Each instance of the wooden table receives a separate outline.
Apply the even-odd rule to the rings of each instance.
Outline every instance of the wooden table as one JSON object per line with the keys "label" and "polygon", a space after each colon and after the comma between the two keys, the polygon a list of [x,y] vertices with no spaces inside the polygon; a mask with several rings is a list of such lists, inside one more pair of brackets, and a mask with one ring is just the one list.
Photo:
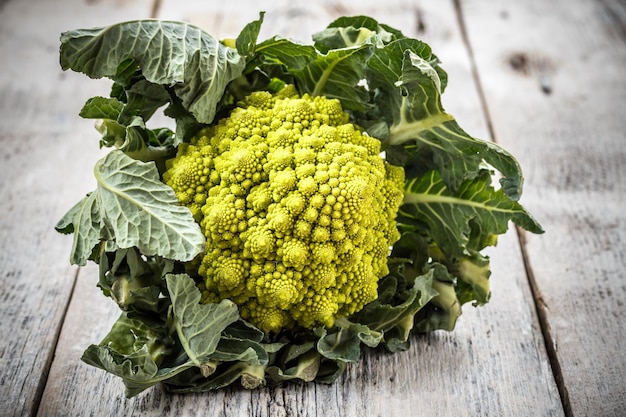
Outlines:
{"label": "wooden table", "polygon": [[65,30],[109,24],[128,19],[152,17],[188,20],[219,37],[235,36],[244,24],[258,17],[259,1],[97,0],[0,0],[0,204],[3,215],[0,219],[0,414],[4,416],[402,416],[626,416],[626,198],[626,4],[619,0],[503,0],[267,1],[263,8],[267,13],[261,38],[278,33],[304,40],[341,14],[367,14],[430,43],[451,76],[443,104],[473,136],[495,140],[517,156],[525,171],[525,193],[521,202],[537,217],[548,233],[537,237],[511,229],[492,252],[492,302],[481,308],[466,307],[455,331],[416,336],[409,351],[392,356],[368,351],[335,385],[295,385],[246,391],[234,389],[199,395],[169,395],[156,388],[127,401],[121,381],[78,360],[85,347],[102,339],[115,319],[117,307],[96,289],[97,271],[92,266],[78,270],[68,264],[70,238],[56,234],[52,226],[76,200],[94,187],[91,168],[102,153],[97,148],[98,135],[91,123],[76,116],[87,97],[108,94],[108,81],[96,82],[74,73],[62,73],[58,63],[59,34]]}

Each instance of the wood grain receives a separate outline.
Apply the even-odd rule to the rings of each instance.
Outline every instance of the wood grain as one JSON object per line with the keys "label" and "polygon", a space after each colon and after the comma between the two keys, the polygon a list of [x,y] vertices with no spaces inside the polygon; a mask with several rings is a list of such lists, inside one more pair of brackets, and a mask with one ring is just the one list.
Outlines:
{"label": "wood grain", "polygon": [[142,6],[138,1],[104,13],[102,7],[78,1],[67,1],[62,4],[51,0],[34,2],[7,1],[0,4],[0,58],[2,65],[0,80],[0,157],[3,178],[0,182],[0,202],[2,215],[0,219],[0,286],[1,290],[0,321],[0,413],[4,416],[26,416],[35,414],[48,376],[48,372],[74,283],[76,269],[68,265],[71,239],[58,235],[53,228],[55,223],[76,200],[93,188],[91,172],[99,153],[92,122],[78,120],[76,115],[87,98],[97,93],[98,83],[62,72],[58,63],[58,45],[60,33],[78,24],[87,26],[112,23],[117,17],[133,15]]}
{"label": "wood grain", "polygon": [[[97,275],[94,267],[81,270],[59,341],[38,416],[131,415],[154,416],[172,415],[187,416],[207,415],[216,416],[242,415],[259,416],[338,416],[483,415],[512,416],[527,415],[562,416],[563,412],[546,354],[516,235],[512,230],[491,253],[493,260],[493,302],[478,310],[468,306],[454,333],[439,332],[415,338],[409,351],[393,355],[370,351],[333,385],[297,384],[247,391],[233,388],[211,393],[184,395],[168,395],[157,387],[129,400],[123,399],[123,386],[119,380],[78,361],[81,351],[104,336],[117,316],[115,304],[103,297],[95,286]],[[358,6],[348,2],[332,2],[276,1],[266,8],[266,22],[261,37],[278,33],[304,40],[340,14],[368,14],[402,30],[408,35],[421,37],[430,42],[450,73],[450,86],[444,98],[444,105],[469,131],[486,138],[488,133],[452,2],[360,2]],[[235,36],[245,24],[258,16],[257,3],[252,1],[228,2],[212,5],[202,1],[162,1],[158,17],[191,21],[218,37]],[[71,26],[82,25],[77,17]]]}
{"label": "wood grain", "polygon": [[544,236],[525,236],[525,251],[535,283],[539,310],[542,315],[556,374],[569,415],[592,416],[622,416],[626,414],[626,284],[626,217],[624,209],[626,186],[626,154],[624,128],[626,93],[623,72],[626,62],[624,3],[578,0],[509,2],[508,1],[463,1],[463,11],[497,140],[514,153],[526,169],[526,193],[523,201],[548,230]]}

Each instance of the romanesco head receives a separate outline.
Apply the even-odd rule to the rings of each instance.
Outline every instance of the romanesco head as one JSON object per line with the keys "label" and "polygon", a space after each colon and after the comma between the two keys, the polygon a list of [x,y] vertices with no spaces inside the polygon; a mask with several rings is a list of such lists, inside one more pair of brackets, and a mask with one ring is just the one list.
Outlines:
{"label": "romanesco head", "polygon": [[180,146],[178,154],[169,164],[163,180],[174,189],[181,204],[190,208],[207,238],[207,246],[197,272],[202,278],[203,300],[209,302],[229,298],[239,305],[242,317],[267,332],[277,332],[286,327],[332,326],[337,317],[353,314],[375,299],[378,280],[388,273],[387,260],[389,248],[399,237],[395,222],[396,213],[402,201],[404,176],[403,168],[390,166],[380,157],[380,142],[350,123],[338,100],[322,97],[298,96],[292,85],[278,93],[256,92],[245,98],[229,116],[196,136],[189,145]]}

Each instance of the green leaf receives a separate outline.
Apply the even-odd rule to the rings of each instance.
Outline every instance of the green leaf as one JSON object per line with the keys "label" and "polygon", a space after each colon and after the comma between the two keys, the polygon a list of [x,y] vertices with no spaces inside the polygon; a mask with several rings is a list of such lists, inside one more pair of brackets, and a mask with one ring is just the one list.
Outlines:
{"label": "green leaf", "polygon": [[355,362],[359,360],[360,352],[360,344],[363,343],[370,347],[375,347],[379,344],[383,337],[382,333],[372,330],[367,326],[360,323],[354,323],[345,318],[338,318],[332,329],[318,328],[313,331],[320,337],[317,343],[317,349],[322,356],[332,360],[344,362]]}
{"label": "green leaf", "polygon": [[358,15],[356,16],[343,16],[338,18],[329,24],[327,28],[343,28],[347,27],[362,28],[366,28],[374,32],[381,33],[388,33],[392,40],[404,38],[402,32],[387,25],[383,24],[368,16],[362,15]]}
{"label": "green leaf", "polygon": [[414,153],[427,153],[427,158],[431,155],[436,168],[440,170],[447,184],[456,189],[462,181],[476,175],[482,161],[481,153],[486,145],[468,136],[458,125],[452,116],[442,110],[440,97],[440,82],[435,71],[428,70],[426,61],[414,53],[407,51],[404,58],[401,77],[397,84],[399,88],[398,94],[402,97],[393,101],[400,104],[396,107],[386,144],[389,146],[400,145]]}
{"label": "green leaf", "polygon": [[492,142],[485,141],[487,151],[482,154],[485,161],[500,172],[502,176],[499,181],[504,192],[512,201],[517,201],[521,198],[523,187],[523,180],[522,169],[515,157],[502,147]]}
{"label": "green leaf", "polygon": [[364,79],[367,61],[372,52],[372,45],[364,44],[357,47],[333,50],[324,55],[318,55],[316,59],[303,69],[291,71],[295,78],[301,91],[316,96],[323,95],[327,97],[339,99],[344,109],[353,110],[366,110],[369,106],[369,95],[367,91],[360,83]]}
{"label": "green leaf", "polygon": [[214,351],[207,357],[211,360],[222,362],[230,362],[239,361],[256,365],[264,365],[268,363],[269,358],[267,353],[263,346],[259,343],[248,339],[235,338],[222,335]]}
{"label": "green leaf", "polygon": [[380,47],[396,39],[404,38],[401,32],[387,26],[379,24],[375,19],[367,16],[346,16],[338,18],[334,21],[324,30],[313,35],[316,48],[325,54],[328,50],[357,46],[367,42],[374,44]]}
{"label": "green leaf", "polygon": [[103,118],[96,121],[95,126],[96,130],[102,135],[100,142],[100,147],[122,147],[126,139],[126,127],[115,120]]}
{"label": "green leaf", "polygon": [[93,97],[88,99],[79,114],[81,117],[89,119],[108,119],[117,120],[117,119],[124,108],[124,103],[115,98]]}
{"label": "green leaf", "polygon": [[167,327],[161,324],[149,325],[143,321],[131,318],[126,313],[122,313],[105,338],[97,345],[90,345],[83,354],[81,360],[122,378],[126,387],[126,396],[131,397],[159,382],[163,381],[191,367],[190,363],[172,367],[160,367],[164,358],[171,353],[174,346],[174,342],[168,333]]}
{"label": "green leaf", "polygon": [[[126,127],[124,141],[116,147],[121,150],[127,155],[139,160],[147,161],[142,159],[141,156],[144,150],[148,147],[149,139],[148,131],[142,118],[135,115],[129,122]],[[136,155],[139,157],[134,157]]]}
{"label": "green leaf", "polygon": [[166,276],[167,286],[172,303],[172,311],[176,330],[183,347],[193,364],[202,369],[211,359],[219,344],[222,332],[231,324],[239,319],[239,314],[237,306],[229,300],[225,299],[218,304],[200,304],[201,294],[194,282],[190,277],[184,274]]}
{"label": "green leaf", "polygon": [[164,111],[165,115],[176,120],[176,124],[175,135],[172,142],[172,146],[176,147],[182,143],[187,141],[202,128],[206,126],[206,125],[199,123],[196,119],[183,105],[181,101],[178,97],[173,96],[171,102]]}
{"label": "green leaf", "polygon": [[334,49],[349,48],[362,45],[367,42],[373,43],[372,38],[376,36],[376,33],[364,27],[356,27],[350,26],[348,27],[342,27],[328,28],[313,35],[315,46],[320,52],[325,53]]}
{"label": "green leaf", "polygon": [[[139,79],[146,79],[141,76],[141,72],[135,59],[129,58],[119,63],[116,73],[113,77],[111,77],[114,82],[112,89],[111,97],[115,97],[125,102],[125,94],[123,94],[127,88]],[[117,95],[113,92],[119,93]]]}
{"label": "green leaf", "polygon": [[254,54],[258,37],[263,21],[264,16],[265,12],[261,12],[258,20],[248,23],[243,29],[238,36],[235,43],[237,50],[242,57],[250,56]]}
{"label": "green leaf", "polygon": [[404,295],[404,300],[401,304],[394,305],[383,303],[377,300],[367,305],[351,319],[366,325],[371,330],[384,333],[384,339],[386,347],[391,351],[408,348],[408,340],[412,330],[415,316],[423,307],[437,295],[432,286],[433,280],[433,274],[430,270],[428,273],[419,276],[415,278],[412,288]]}
{"label": "green leaf", "polygon": [[301,70],[311,63],[317,56],[317,52],[313,46],[294,41],[283,37],[275,36],[258,44],[255,49],[256,55],[260,56],[264,62],[269,63],[286,66],[288,70],[296,71]]}
{"label": "green leaf", "polygon": [[400,261],[400,264],[404,264],[403,259],[409,260],[414,267],[420,271],[427,264],[429,256],[428,249],[428,243],[425,237],[411,231],[402,233],[401,238],[393,245],[392,252],[387,262],[395,262],[399,257]]}
{"label": "green leaf", "polygon": [[140,320],[131,318],[127,313],[122,313],[105,338],[101,341],[100,345],[109,347],[119,353],[124,355],[128,355],[140,351],[145,347],[152,359],[156,364],[160,364],[163,359],[167,354],[171,353],[174,343],[173,339],[169,335],[166,326],[151,326]]}
{"label": "green leaf", "polygon": [[174,92],[181,99],[183,104],[200,122],[209,123],[214,119],[217,105],[228,83],[241,74],[245,64],[236,51],[223,45],[214,38],[197,27],[181,22],[150,20],[138,20],[116,24],[105,28],[84,29],[65,32],[61,37],[60,63],[62,68],[81,72],[93,78],[109,77],[113,80],[121,68],[127,67],[130,60],[135,61],[146,81],[166,86],[173,85]]}
{"label": "green leaf", "polygon": [[175,152],[175,143],[174,133],[167,128],[163,128],[152,130],[146,128],[144,121],[141,116],[134,116],[126,121],[126,125],[122,124],[115,120],[109,119],[99,119],[96,123],[96,128],[102,135],[100,142],[100,147],[115,147],[123,152],[130,157],[145,162],[154,161],[161,172],[166,160],[174,156]]}
{"label": "green leaf", "polygon": [[321,360],[321,355],[315,350],[313,345],[311,343],[311,347],[304,353],[298,356],[295,365],[284,369],[278,366],[269,366],[266,370],[269,379],[276,383],[293,380],[301,380],[307,382],[314,381],[319,371]]}
{"label": "green leaf", "polygon": [[135,247],[124,249],[117,249],[114,253],[102,251],[98,262],[100,274],[98,285],[106,296],[111,297],[123,311],[131,311],[157,313],[161,311],[164,300],[160,295],[164,283],[163,278],[166,274],[171,272],[174,268],[173,261],[155,257],[144,257]]}
{"label": "green leaf", "polygon": [[[401,38],[381,47],[376,48],[368,62],[368,70],[367,77],[370,88],[376,92],[376,101],[387,105],[377,107],[381,116],[391,125],[400,118],[403,101],[405,97],[399,85],[402,79],[405,57],[407,53],[413,54],[428,62],[432,68],[438,68],[438,58],[433,55],[430,47],[425,43],[415,39]],[[438,71],[440,82],[442,81],[441,73]],[[420,107],[414,110],[418,111],[424,103],[419,103]]]}
{"label": "green leaf", "polygon": [[410,49],[404,49],[401,72],[398,77],[397,56],[404,44],[411,41],[402,40],[391,44],[370,60],[370,66],[376,74],[376,85],[381,85],[390,105],[384,116],[391,121],[385,145],[390,147],[401,145],[405,151],[409,153],[407,171],[412,171],[411,161],[433,160],[430,169],[439,169],[443,179],[451,189],[456,190],[464,180],[471,179],[479,173],[485,161],[503,174],[502,182],[505,193],[513,200],[517,200],[521,194],[523,182],[521,170],[517,161],[507,152],[497,145],[471,137],[461,128],[453,117],[444,111],[441,102],[442,81],[439,73],[424,49],[419,54]]}
{"label": "green leaf", "polygon": [[508,198],[501,189],[496,191],[491,185],[491,179],[489,171],[483,171],[480,176],[473,180],[464,182],[457,193],[450,190],[437,171],[432,171],[422,177],[413,179],[406,184],[404,200],[399,212],[402,221],[418,221],[426,224],[432,237],[446,253],[457,256],[469,255],[467,247],[471,230],[469,221],[472,220],[477,223],[484,234],[502,234],[508,230],[509,219],[529,231],[541,232],[540,226],[520,204]]}
{"label": "green leaf", "polygon": [[118,247],[125,248],[136,246],[146,256],[158,255],[170,259],[188,262],[204,249],[204,237],[198,225],[187,208],[180,206],[172,189],[161,182],[154,164],[141,162],[130,158],[120,151],[113,151],[96,163],[94,171],[98,186],[95,192],[99,203],[102,226],[106,225],[112,232]]}
{"label": "green leaf", "polygon": [[457,296],[455,285],[455,278],[444,265],[437,263],[433,263],[428,266],[429,273],[432,273],[432,290],[436,292],[436,296],[431,301],[427,307],[423,309],[416,315],[414,327],[416,332],[428,332],[441,329],[451,331],[454,329],[457,320],[461,314],[461,303]]}
{"label": "green leaf", "polygon": [[[138,116],[134,116],[130,121],[126,127],[124,141],[115,145],[131,158],[146,162],[154,161],[158,164],[164,163],[163,160],[173,156],[175,150],[172,145],[173,139],[173,133],[168,129],[160,129],[155,131],[147,129],[142,118]],[[161,137],[156,137],[158,133]]]}
{"label": "green leaf", "polygon": [[70,256],[70,263],[77,265],[85,265],[88,259],[90,259],[93,251],[100,241],[102,232],[101,219],[101,214],[97,198],[97,192],[92,192],[82,199],[68,211],[60,221],[56,224],[55,229],[61,233],[68,234],[73,233],[73,241]]}
{"label": "green leaf", "polygon": [[264,384],[263,375],[265,367],[257,365],[251,365],[244,362],[235,362],[223,367],[208,379],[204,378],[195,380],[178,378],[174,381],[167,381],[168,390],[175,393],[183,393],[202,392],[221,389],[234,383],[241,379],[242,387],[252,389]]}
{"label": "green leaf", "polygon": [[126,99],[126,103],[118,121],[127,125],[130,120],[137,116],[146,121],[156,112],[156,110],[170,102],[170,96],[166,88],[162,85],[152,83],[142,78],[134,83],[128,88],[125,89]]}
{"label": "green leaf", "polygon": [[265,336],[265,333],[251,324],[246,321],[240,319],[227,327],[224,331],[224,336],[235,338],[251,340],[257,342],[262,342]]}
{"label": "green leaf", "polygon": [[96,163],[94,171],[97,182],[97,189],[82,200],[67,213],[56,225],[57,231],[74,234],[74,242],[71,254],[71,262],[83,266],[101,239],[114,241],[118,248],[136,247],[146,256],[156,255],[169,259],[184,261],[190,261],[204,249],[205,238],[190,212],[187,208],[179,205],[173,190],[161,182],[154,163],[144,163],[130,158],[121,151],[115,150]]}
{"label": "green leaf", "polygon": [[140,393],[158,383],[169,379],[193,366],[190,362],[169,368],[163,368],[159,369],[145,346],[139,350],[126,355],[117,352],[109,346],[104,346],[90,345],[82,355],[81,360],[90,365],[97,367],[121,378],[126,386],[126,396],[130,398]]}
{"label": "green leaf", "polygon": [[316,344],[313,340],[309,340],[301,343],[291,343],[285,346],[285,348],[280,352],[280,356],[276,362],[281,364],[282,367],[289,367],[293,362],[298,360],[298,358],[306,354],[311,350],[316,351]]}
{"label": "green leaf", "polygon": [[470,301],[475,300],[475,305],[481,305],[487,303],[490,297],[490,289],[489,278],[491,274],[489,258],[480,254],[479,252],[472,251],[470,256],[459,257],[454,264],[452,272],[460,279],[457,285],[457,296],[461,304]]}

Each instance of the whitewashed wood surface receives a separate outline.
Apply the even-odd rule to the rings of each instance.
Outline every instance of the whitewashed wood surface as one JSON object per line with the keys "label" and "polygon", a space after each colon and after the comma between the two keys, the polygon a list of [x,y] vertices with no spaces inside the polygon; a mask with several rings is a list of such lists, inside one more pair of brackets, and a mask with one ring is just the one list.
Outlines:
{"label": "whitewashed wood surface", "polygon": [[[0,0],[0,220],[0,416],[11,416],[621,416],[626,415],[626,269],[625,184],[626,173],[626,75],[626,6],[623,1],[599,0],[473,0],[301,1],[69,0]],[[234,36],[263,9],[267,12],[261,37],[281,33],[304,41],[339,15],[366,14],[430,43],[451,76],[443,104],[472,135],[495,140],[515,154],[525,170],[526,186],[522,202],[548,231],[539,237],[510,230],[492,251],[492,302],[478,309],[467,305],[455,331],[415,337],[409,351],[394,355],[369,352],[333,385],[305,384],[249,391],[234,389],[202,394],[172,395],[155,388],[129,400],[124,398],[122,382],[79,361],[83,349],[104,337],[117,315],[116,307],[96,289],[97,271],[92,266],[78,270],[68,265],[70,239],[53,231],[53,225],[80,196],[93,189],[92,167],[101,154],[93,124],[76,116],[87,98],[108,93],[108,83],[61,71],[58,62],[59,34],[65,30],[110,24],[123,20],[151,17],[191,21],[218,37]]]}

